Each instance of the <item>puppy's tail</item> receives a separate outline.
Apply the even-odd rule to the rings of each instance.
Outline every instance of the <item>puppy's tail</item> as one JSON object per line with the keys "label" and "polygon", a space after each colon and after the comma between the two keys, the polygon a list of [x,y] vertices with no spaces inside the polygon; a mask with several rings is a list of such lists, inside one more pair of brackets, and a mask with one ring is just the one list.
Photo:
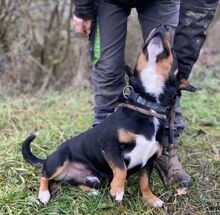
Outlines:
{"label": "puppy's tail", "polygon": [[33,140],[38,136],[38,133],[33,133],[29,135],[24,141],[22,147],[22,154],[25,160],[29,163],[34,166],[41,167],[42,167],[43,164],[45,160],[40,159],[33,155],[31,151],[30,145]]}

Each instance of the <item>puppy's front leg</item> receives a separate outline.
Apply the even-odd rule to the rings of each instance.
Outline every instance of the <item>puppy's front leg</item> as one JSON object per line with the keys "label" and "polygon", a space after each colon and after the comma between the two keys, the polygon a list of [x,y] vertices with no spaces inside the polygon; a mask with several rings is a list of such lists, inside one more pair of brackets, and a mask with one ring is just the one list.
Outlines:
{"label": "puppy's front leg", "polygon": [[123,168],[116,167],[118,166],[113,166],[111,167],[113,172],[113,178],[111,182],[111,187],[110,192],[111,196],[115,197],[115,200],[119,202],[121,202],[123,198],[124,192],[125,183],[127,172],[127,170],[125,165],[125,163]]}
{"label": "puppy's front leg", "polygon": [[152,206],[161,208],[162,206],[163,208],[164,203],[163,201],[153,194],[150,188],[150,176],[153,169],[154,163],[155,162],[150,159],[144,169],[141,170],[140,181],[140,189],[142,194],[142,198],[143,202],[150,204]]}
{"label": "puppy's front leg", "polygon": [[112,170],[113,174],[113,178],[110,185],[110,193],[112,197],[114,197],[117,202],[121,202],[123,199],[125,183],[126,178],[127,174],[127,168],[123,159],[120,153],[110,154],[111,153],[106,154],[103,150],[103,154],[110,167]]}

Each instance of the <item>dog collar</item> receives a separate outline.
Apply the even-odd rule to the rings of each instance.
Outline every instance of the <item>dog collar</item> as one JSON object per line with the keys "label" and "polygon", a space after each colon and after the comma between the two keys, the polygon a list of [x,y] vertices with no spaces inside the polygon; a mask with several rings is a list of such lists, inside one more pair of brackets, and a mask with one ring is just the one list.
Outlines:
{"label": "dog collar", "polygon": [[126,86],[123,91],[123,94],[125,98],[129,101],[131,101],[136,105],[140,106],[148,110],[152,110],[158,113],[163,113],[164,115],[167,111],[168,107],[165,107],[159,104],[159,103],[148,101],[144,98],[138,93],[135,92],[132,86]]}

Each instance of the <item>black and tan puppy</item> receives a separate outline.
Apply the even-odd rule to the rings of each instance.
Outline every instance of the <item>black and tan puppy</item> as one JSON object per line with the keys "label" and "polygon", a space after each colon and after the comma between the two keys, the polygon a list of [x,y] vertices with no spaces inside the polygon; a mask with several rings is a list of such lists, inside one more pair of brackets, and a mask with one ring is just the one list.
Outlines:
{"label": "black and tan puppy", "polygon": [[[124,193],[125,182],[127,175],[139,171],[141,172],[140,179],[140,188],[143,196],[143,200],[154,206],[159,207],[163,207],[163,201],[154,195],[149,188],[149,179],[156,157],[160,155],[161,151],[161,147],[156,136],[160,136],[158,132],[163,125],[163,121],[154,116],[144,114],[126,107],[121,107],[104,121],[93,128],[61,144],[58,149],[44,160],[39,159],[31,153],[30,145],[37,135],[32,134],[24,141],[22,149],[23,156],[26,161],[34,165],[42,167],[42,175],[40,179],[39,200],[45,204],[49,201],[50,195],[48,184],[50,180],[65,180],[75,185],[79,185],[84,190],[90,191],[100,183],[99,178],[106,178],[111,180],[110,189],[110,194],[114,197],[116,201],[122,201]],[[136,92],[144,99],[153,103],[158,104],[162,107],[167,107],[174,104],[177,93],[178,83],[176,77],[177,73],[173,69],[173,56],[170,43],[170,34],[166,27],[160,26],[153,30],[145,42],[143,49],[138,59],[134,74],[130,78],[130,84]],[[156,112],[153,108],[150,112]],[[132,99],[128,102],[132,103]]]}

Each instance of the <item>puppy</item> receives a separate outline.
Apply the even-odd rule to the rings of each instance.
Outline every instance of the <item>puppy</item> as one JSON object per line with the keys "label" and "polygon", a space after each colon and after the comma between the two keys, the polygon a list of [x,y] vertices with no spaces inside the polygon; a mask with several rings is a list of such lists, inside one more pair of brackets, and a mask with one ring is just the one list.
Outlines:
{"label": "puppy", "polygon": [[[155,159],[159,156],[162,150],[160,143],[161,132],[164,124],[162,119],[153,114],[165,115],[167,107],[172,106],[175,102],[179,86],[179,82],[177,77],[178,73],[174,68],[174,59],[171,47],[170,33],[165,26],[159,26],[152,31],[147,39],[139,56],[134,73],[130,78],[130,87],[133,93],[137,97],[129,97],[123,101],[140,108],[147,110],[150,114],[147,115],[123,105],[114,113],[109,116],[106,120],[81,134],[61,144],[57,150],[50,155],[44,160],[38,158],[31,153],[30,144],[35,138],[37,134],[32,134],[23,142],[22,151],[23,156],[26,161],[33,165],[42,167],[42,174],[40,180],[40,185],[38,198],[44,204],[48,203],[50,196],[48,185],[50,180],[64,180],[74,185],[79,185],[83,190],[92,191],[99,185],[101,178],[105,178],[111,181],[110,186],[110,194],[117,201],[122,201],[124,193],[125,182],[127,175],[140,171],[140,188],[144,201],[156,207],[162,207],[164,203],[151,192],[149,185],[150,177],[154,164]],[[184,82],[185,86],[188,83]],[[143,101],[146,103],[144,106]]]}

